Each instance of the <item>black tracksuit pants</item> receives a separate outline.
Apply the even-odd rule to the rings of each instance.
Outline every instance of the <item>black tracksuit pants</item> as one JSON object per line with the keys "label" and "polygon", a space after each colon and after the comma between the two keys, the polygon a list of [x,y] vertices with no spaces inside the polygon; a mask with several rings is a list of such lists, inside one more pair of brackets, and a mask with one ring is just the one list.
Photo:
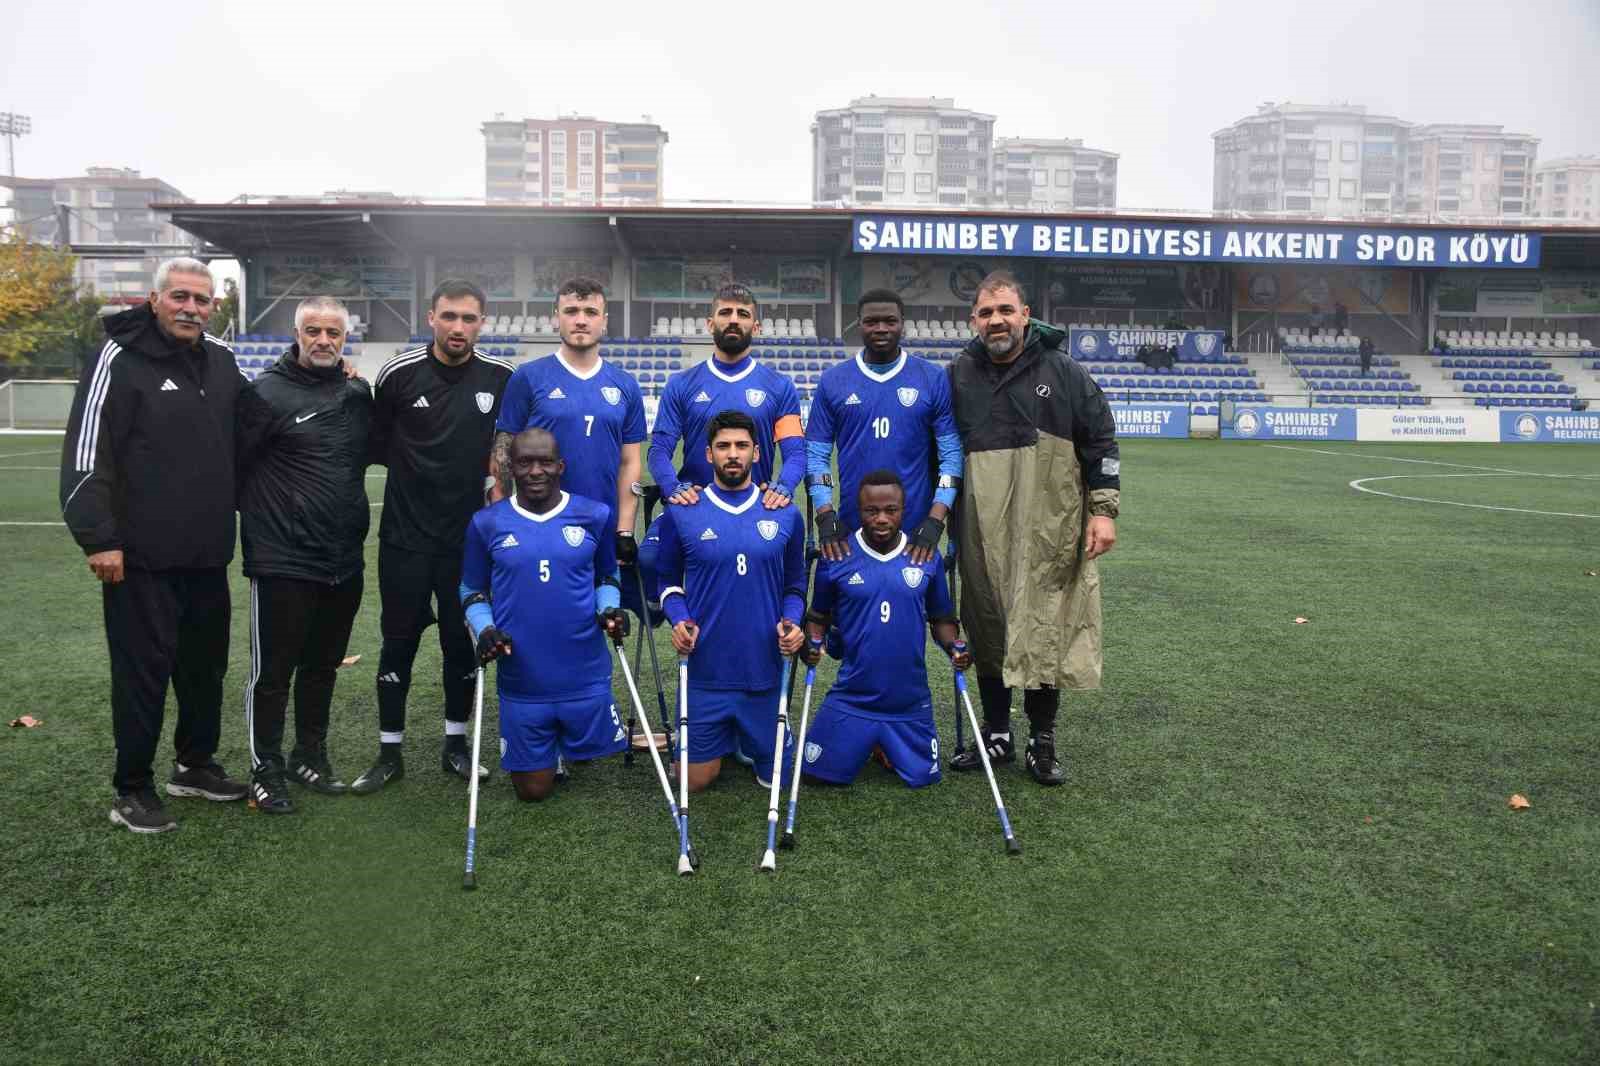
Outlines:
{"label": "black tracksuit pants", "polygon": [[245,687],[244,708],[250,737],[253,769],[269,764],[282,768],[285,763],[282,747],[291,677],[294,685],[296,753],[314,757],[324,752],[337,669],[346,652],[363,591],[363,575],[358,573],[338,584],[281,577],[263,577],[251,579],[251,672]]}
{"label": "black tracksuit pants", "polygon": [[167,689],[170,681],[179,708],[173,740],[177,761],[189,767],[209,764],[219,743],[222,684],[227,668],[231,617],[229,588],[226,567],[157,571],[127,568],[123,582],[103,585],[103,612],[110,656],[113,731],[117,755],[113,784],[120,793],[153,786],[153,764],[161,735]]}
{"label": "black tracksuit pants", "polygon": [[460,602],[461,560],[459,555],[431,555],[380,544],[378,569],[382,609],[381,628],[383,639],[376,680],[380,734],[386,742],[398,742],[405,729],[407,700],[415,657],[425,630],[436,621],[432,605],[437,604],[438,639],[441,651],[446,721],[466,723],[470,713],[477,666],[477,660]]}

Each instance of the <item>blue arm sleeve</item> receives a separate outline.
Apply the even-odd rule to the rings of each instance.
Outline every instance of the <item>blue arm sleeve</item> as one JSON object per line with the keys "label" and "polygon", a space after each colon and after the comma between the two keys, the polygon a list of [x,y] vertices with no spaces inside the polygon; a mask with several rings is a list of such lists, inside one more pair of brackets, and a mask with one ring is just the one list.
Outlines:
{"label": "blue arm sleeve", "polygon": [[673,454],[677,444],[676,434],[663,430],[658,415],[657,427],[651,435],[647,459],[647,465],[652,479],[660,486],[665,495],[670,495],[678,483],[677,473],[672,464]]}
{"label": "blue arm sleeve", "polygon": [[532,406],[532,392],[528,374],[524,368],[519,368],[510,378],[505,387],[495,427],[495,431],[516,434],[527,428]]}
{"label": "blue arm sleeve", "polygon": [[790,508],[785,510],[792,515],[792,529],[784,553],[784,592],[780,617],[798,625],[804,617],[807,575],[804,540],[804,520],[795,509]]}
{"label": "blue arm sleeve", "polygon": [[820,479],[830,473],[833,448],[832,441],[809,439],[809,433],[806,445],[806,467],[808,478],[808,494],[815,508],[829,507],[833,505],[832,486],[820,484]]}
{"label": "blue arm sleeve", "polygon": [[683,562],[681,548],[673,516],[673,509],[667,509],[659,525],[659,545],[656,565],[658,602],[669,623],[675,626],[689,618],[683,584]]}
{"label": "blue arm sleeve", "polygon": [[[953,432],[941,433],[937,438],[938,453],[939,457],[938,468],[940,476],[948,476],[961,477],[964,468],[961,442],[958,434]],[[944,504],[947,508],[954,508],[958,490],[952,487],[936,489],[933,502]]]}
{"label": "blue arm sleeve", "polygon": [[596,586],[596,614],[620,607],[620,587],[607,582]]}
{"label": "blue arm sleeve", "polygon": [[803,437],[793,436],[778,441],[781,463],[780,471],[776,480],[792,500],[797,488],[802,479],[807,467],[805,441]]}
{"label": "blue arm sleeve", "polygon": [[[480,601],[466,608],[465,615],[475,642],[484,628],[494,623],[490,604]],[[460,600],[465,601],[469,596],[485,590],[475,589],[463,583],[459,588]]]}
{"label": "blue arm sleeve", "polygon": [[953,618],[956,612],[949,590],[942,559],[939,555],[935,554],[932,559],[932,571],[929,575],[925,604],[930,621]]}

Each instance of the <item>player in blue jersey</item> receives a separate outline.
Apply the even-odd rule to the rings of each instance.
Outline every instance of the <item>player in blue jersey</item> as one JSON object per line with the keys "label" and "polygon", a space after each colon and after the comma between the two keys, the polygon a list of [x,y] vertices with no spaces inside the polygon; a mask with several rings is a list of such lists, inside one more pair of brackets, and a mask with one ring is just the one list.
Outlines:
{"label": "player in blue jersey", "polygon": [[[955,501],[963,465],[960,438],[953,416],[947,374],[928,361],[901,351],[904,304],[895,292],[877,288],[862,294],[858,307],[864,346],[854,360],[833,366],[823,374],[813,401],[806,429],[808,491],[815,506],[820,552],[834,562],[851,555],[848,533],[860,525],[856,507],[857,490],[867,472],[890,468],[900,477],[905,493],[903,520],[910,535],[911,561],[922,565],[935,555],[948,513]],[[832,453],[837,445],[839,502],[833,505]]]}
{"label": "player in blue jersey", "polygon": [[757,505],[763,494],[750,473],[760,459],[755,421],[743,410],[715,413],[707,428],[706,462],[714,469],[715,484],[704,487],[694,502],[668,508],[661,523],[657,569],[661,607],[672,627],[672,641],[677,654],[689,657],[689,790],[700,791],[719,775],[722,758],[740,746],[754,761],[758,782],[771,771],[783,656],[796,654],[805,639],[801,625],[807,581],[803,519],[793,506],[770,512]]}
{"label": "player in blue jersey", "polygon": [[460,594],[481,662],[496,661],[503,767],[510,775],[518,797],[524,800],[541,800],[555,788],[559,755],[583,761],[623,751],[626,734],[612,701],[610,655],[605,639],[627,636],[627,616],[620,607],[609,505],[561,490],[565,466],[555,437],[538,427],[517,434],[508,452],[515,493],[476,514],[467,528]]}
{"label": "player in blue jersey", "polygon": [[[750,349],[759,327],[757,300],[746,286],[731,283],[717,290],[707,324],[716,346],[712,359],[670,377],[659,405],[651,437],[649,468],[669,504],[684,505],[698,501],[700,490],[714,481],[712,463],[703,457],[702,446],[711,417],[727,409],[745,412],[753,419],[757,456],[752,471],[754,483],[764,489],[763,506],[771,511],[789,504],[805,470],[804,441],[797,393],[790,378],[755,360]],[[682,464],[675,472],[671,462],[681,439],[683,446]],[[775,477],[773,471],[774,459],[782,461]]]}
{"label": "player in blue jersey", "polygon": [[[905,491],[896,472],[884,469],[863,474],[857,499],[862,526],[854,535],[855,549],[848,558],[820,563],[805,629],[813,641],[820,641],[831,624],[840,630],[846,647],[839,673],[807,734],[802,772],[827,783],[848,784],[876,747],[909,788],[940,781],[938,743],[924,658],[927,629],[960,670],[970,665],[969,653],[953,651],[959,629],[945,579],[943,562],[936,552],[921,564],[910,559],[910,537],[903,531]],[[820,656],[820,648],[809,644],[804,656],[813,666]]]}
{"label": "player in blue jersey", "polygon": [[562,483],[569,492],[607,504],[615,517],[614,546],[620,562],[630,566],[637,554],[634,527],[636,499],[631,490],[642,473],[642,444],[647,435],[642,394],[633,376],[599,357],[597,348],[608,323],[604,288],[595,280],[581,277],[565,280],[558,289],[556,308],[562,344],[556,353],[520,366],[507,384],[496,425],[494,461],[502,497],[513,491],[508,449],[513,435],[533,427],[550,430],[568,467]]}

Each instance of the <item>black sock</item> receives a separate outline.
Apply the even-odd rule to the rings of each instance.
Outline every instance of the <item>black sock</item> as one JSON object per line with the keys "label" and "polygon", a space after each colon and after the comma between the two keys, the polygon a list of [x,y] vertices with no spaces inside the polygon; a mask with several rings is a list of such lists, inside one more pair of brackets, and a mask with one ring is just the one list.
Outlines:
{"label": "black sock", "polygon": [[447,752],[466,752],[466,747],[467,737],[463,734],[446,734],[444,738],[444,747]]}
{"label": "black sock", "polygon": [[1005,685],[1002,678],[979,675],[978,682],[980,700],[983,709],[984,727],[988,733],[1009,733],[1012,696],[1011,689]]}
{"label": "black sock", "polygon": [[1053,731],[1059,706],[1059,690],[1052,687],[1026,690],[1024,694],[1024,711],[1029,721],[1031,735]]}
{"label": "black sock", "polygon": [[402,752],[402,744],[398,742],[392,743],[381,742],[379,757],[381,761],[397,761],[401,758]]}

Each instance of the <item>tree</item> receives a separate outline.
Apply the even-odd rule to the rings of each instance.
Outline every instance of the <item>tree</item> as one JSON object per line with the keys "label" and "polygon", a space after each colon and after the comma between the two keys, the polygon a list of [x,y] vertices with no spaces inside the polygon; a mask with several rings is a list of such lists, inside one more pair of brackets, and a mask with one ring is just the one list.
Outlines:
{"label": "tree", "polygon": [[213,336],[224,337],[230,326],[237,320],[239,308],[238,287],[234,279],[228,278],[223,280],[223,292],[215,304],[207,329]]}
{"label": "tree", "polygon": [[31,363],[36,355],[58,353],[74,360],[98,338],[98,300],[80,290],[75,278],[76,259],[71,254],[47,245],[31,242],[12,230],[0,235],[0,364],[19,366]]}

